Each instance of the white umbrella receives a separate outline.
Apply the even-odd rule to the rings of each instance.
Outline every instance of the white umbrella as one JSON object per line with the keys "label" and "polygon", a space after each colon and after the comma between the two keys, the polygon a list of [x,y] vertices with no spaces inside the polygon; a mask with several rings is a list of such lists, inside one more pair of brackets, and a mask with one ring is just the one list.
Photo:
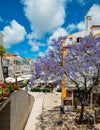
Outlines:
{"label": "white umbrella", "polygon": [[20,77],[25,78],[31,78],[33,76],[31,75],[23,75]]}
{"label": "white umbrella", "polygon": [[15,83],[16,80],[14,79],[16,78],[8,77],[6,79],[7,84],[8,83]]}
{"label": "white umbrella", "polygon": [[21,77],[17,77],[17,81],[23,81],[25,79]]}

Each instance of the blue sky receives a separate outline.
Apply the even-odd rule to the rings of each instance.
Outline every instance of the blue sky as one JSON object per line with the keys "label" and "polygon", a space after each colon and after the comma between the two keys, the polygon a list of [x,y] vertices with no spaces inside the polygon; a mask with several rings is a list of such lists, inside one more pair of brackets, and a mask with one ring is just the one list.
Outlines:
{"label": "blue sky", "polygon": [[8,52],[17,54],[21,56],[33,58],[37,57],[39,55],[43,55],[48,52],[50,40],[53,38],[56,38],[60,36],[64,36],[75,32],[80,31],[85,29],[85,20],[86,16],[91,15],[92,17],[92,24],[100,25],[100,0],[0,0],[0,30],[4,35],[4,40],[3,45],[7,48]]}

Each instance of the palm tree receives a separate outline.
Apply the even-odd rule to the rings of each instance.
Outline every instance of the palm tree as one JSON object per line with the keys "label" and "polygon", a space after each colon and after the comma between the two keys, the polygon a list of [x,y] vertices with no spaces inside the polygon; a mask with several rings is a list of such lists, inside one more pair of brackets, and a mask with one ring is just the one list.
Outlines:
{"label": "palm tree", "polygon": [[4,72],[2,59],[4,54],[5,52],[6,54],[6,50],[5,47],[1,44],[0,45],[0,61],[1,67],[0,65],[1,68],[2,79],[3,78],[2,80],[6,81],[5,80]]}

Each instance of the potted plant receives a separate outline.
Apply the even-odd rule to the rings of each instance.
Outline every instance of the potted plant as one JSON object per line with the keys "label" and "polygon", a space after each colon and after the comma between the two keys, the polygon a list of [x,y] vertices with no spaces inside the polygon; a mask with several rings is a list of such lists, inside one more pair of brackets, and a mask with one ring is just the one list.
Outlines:
{"label": "potted plant", "polygon": [[5,97],[9,96],[9,92],[10,93],[5,83],[1,82],[0,81],[0,86],[2,93],[3,96]]}
{"label": "potted plant", "polygon": [[2,101],[4,97],[3,92],[3,90],[0,85],[0,103]]}
{"label": "potted plant", "polygon": [[18,83],[15,83],[13,84],[14,90],[18,90],[19,88],[19,87]]}
{"label": "potted plant", "polygon": [[14,91],[13,86],[11,83],[6,85],[8,86],[7,87],[10,93],[12,93]]}

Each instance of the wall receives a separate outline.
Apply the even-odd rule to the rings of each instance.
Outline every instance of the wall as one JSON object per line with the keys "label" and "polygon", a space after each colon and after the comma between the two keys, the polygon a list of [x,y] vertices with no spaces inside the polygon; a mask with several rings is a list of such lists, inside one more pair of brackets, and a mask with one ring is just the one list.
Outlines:
{"label": "wall", "polygon": [[20,89],[12,93],[10,97],[9,97],[10,99],[6,106],[0,111],[0,130],[24,130],[25,125],[26,123],[31,110],[34,103],[34,98],[30,95],[28,94],[24,91]]}
{"label": "wall", "polygon": [[0,111],[0,130],[10,130],[10,102],[8,102],[6,106]]}

